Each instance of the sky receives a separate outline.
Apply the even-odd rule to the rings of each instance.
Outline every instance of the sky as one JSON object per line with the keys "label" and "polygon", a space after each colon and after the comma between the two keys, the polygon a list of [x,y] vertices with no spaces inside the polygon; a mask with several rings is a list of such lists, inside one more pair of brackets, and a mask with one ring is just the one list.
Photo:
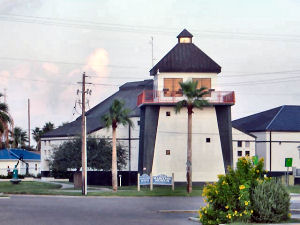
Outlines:
{"label": "sky", "polygon": [[51,121],[57,126],[65,122],[70,122],[79,116],[80,108],[77,103],[74,111],[75,102],[81,98],[76,93],[84,71],[89,77],[86,81],[93,84],[86,86],[93,91],[89,98],[89,109],[118,90],[118,87],[126,82],[153,78],[149,74],[152,65],[151,44],[151,37],[153,37],[154,63],[159,61],[177,42],[176,36],[185,28],[194,35],[193,42],[223,68],[219,76],[218,90],[235,91],[236,103],[232,108],[232,118],[235,119],[282,105],[300,105],[299,91],[300,77],[300,0],[254,0],[250,1],[230,0],[150,0],[0,0],[0,92],[6,93],[8,105],[15,125],[27,130],[27,103],[30,98],[31,112],[31,128],[44,126],[45,122]]}

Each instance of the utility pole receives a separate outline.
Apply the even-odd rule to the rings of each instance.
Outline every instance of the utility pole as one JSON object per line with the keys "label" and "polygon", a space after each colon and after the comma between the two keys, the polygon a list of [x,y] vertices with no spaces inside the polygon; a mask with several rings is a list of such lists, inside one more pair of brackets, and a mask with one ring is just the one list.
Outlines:
{"label": "utility pole", "polygon": [[150,41],[152,52],[152,68],[154,65],[154,59],[155,61],[154,54],[154,50],[153,52],[154,44],[154,39],[152,35],[151,37],[151,41]]}
{"label": "utility pole", "polygon": [[87,161],[86,142],[86,125],[85,108],[85,93],[86,95],[85,86],[85,80],[86,76],[85,73],[83,73],[82,78],[82,195],[87,195]]}
{"label": "utility pole", "polygon": [[30,100],[28,97],[28,144],[30,148]]}

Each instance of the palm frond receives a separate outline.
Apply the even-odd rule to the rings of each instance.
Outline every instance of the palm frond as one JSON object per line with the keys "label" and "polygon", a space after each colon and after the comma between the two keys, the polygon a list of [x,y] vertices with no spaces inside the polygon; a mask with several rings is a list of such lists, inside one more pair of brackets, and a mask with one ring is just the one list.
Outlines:
{"label": "palm frond", "polygon": [[175,106],[175,113],[179,113],[180,112],[182,108],[187,106],[187,101],[186,100],[182,100],[182,101],[177,102]]}

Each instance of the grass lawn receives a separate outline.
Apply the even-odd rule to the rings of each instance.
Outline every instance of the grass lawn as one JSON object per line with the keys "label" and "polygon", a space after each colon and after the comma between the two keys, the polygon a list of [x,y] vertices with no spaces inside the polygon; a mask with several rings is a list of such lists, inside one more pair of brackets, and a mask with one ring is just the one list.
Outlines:
{"label": "grass lawn", "polygon": [[0,192],[7,194],[48,194],[52,192],[53,190],[58,189],[62,186],[61,185],[55,184],[44,183],[40,182],[28,181],[23,181],[18,184],[12,184],[12,183],[8,181],[6,182],[0,182]]}
{"label": "grass lawn", "polygon": [[[203,187],[193,187],[193,191],[192,194],[186,194],[186,187],[175,187],[175,191],[172,191],[170,186],[154,186],[153,191],[150,191],[149,187],[141,187],[141,191],[138,193],[136,186],[127,186],[119,187],[117,193],[110,191],[111,187],[105,186],[88,186],[88,195],[91,196],[201,196]],[[9,194],[33,194],[60,195],[77,196],[81,196],[81,192],[74,192],[73,188],[71,189],[60,189],[62,185],[41,182],[29,181],[23,181],[16,185],[9,182],[0,182],[0,193]],[[110,190],[102,191],[94,188],[102,188],[109,188]],[[79,191],[80,189],[74,189]]]}

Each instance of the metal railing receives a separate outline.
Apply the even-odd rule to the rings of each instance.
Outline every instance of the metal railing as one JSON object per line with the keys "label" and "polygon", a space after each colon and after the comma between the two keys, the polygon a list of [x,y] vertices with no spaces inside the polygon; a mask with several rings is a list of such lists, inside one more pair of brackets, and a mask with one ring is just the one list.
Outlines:
{"label": "metal railing", "polygon": [[[162,91],[144,90],[143,92],[138,95],[137,104],[139,107],[141,104],[154,103],[176,103],[184,99],[183,93],[180,91],[173,92],[169,91]],[[202,98],[206,100],[211,104],[234,104],[235,102],[235,95],[234,91],[213,91],[208,95]]]}

